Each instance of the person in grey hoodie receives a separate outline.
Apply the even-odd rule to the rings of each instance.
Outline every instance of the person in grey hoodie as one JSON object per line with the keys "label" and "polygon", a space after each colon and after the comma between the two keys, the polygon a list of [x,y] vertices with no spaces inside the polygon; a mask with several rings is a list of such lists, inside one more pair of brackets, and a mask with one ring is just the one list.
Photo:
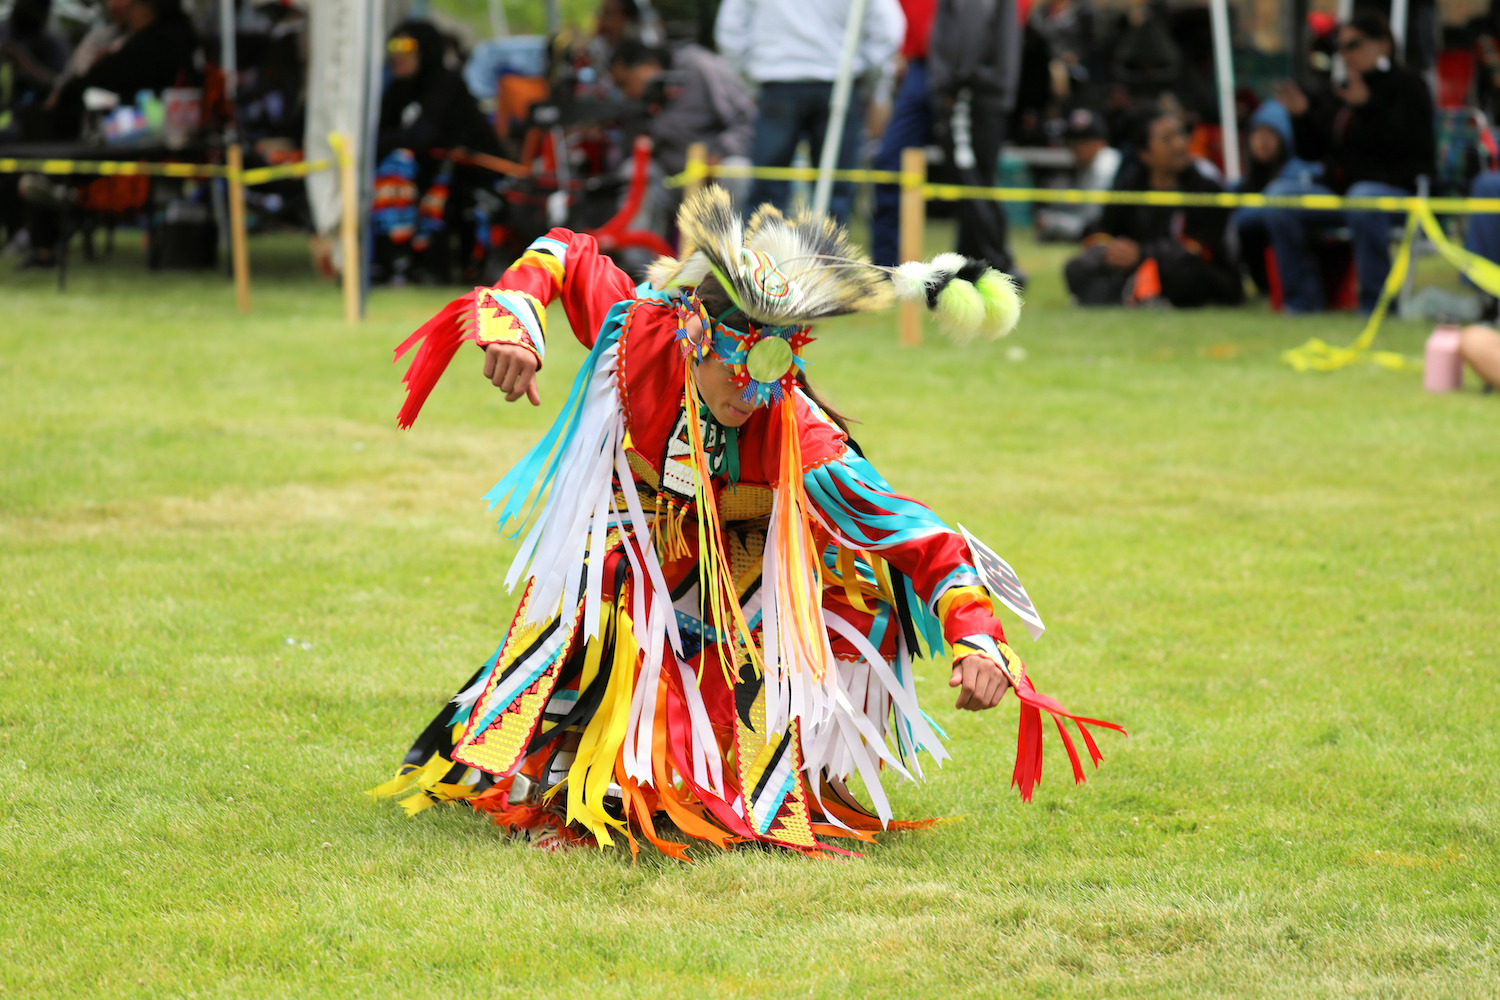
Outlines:
{"label": "person in grey hoodie", "polygon": [[[937,124],[936,132],[963,184],[988,187],[994,184],[1008,119],[1015,106],[1020,71],[1022,30],[1016,0],[938,0],[929,43],[927,62],[929,87]],[[961,204],[956,251],[1025,280],[1017,271],[1009,249],[1006,214],[997,202],[976,198]]]}

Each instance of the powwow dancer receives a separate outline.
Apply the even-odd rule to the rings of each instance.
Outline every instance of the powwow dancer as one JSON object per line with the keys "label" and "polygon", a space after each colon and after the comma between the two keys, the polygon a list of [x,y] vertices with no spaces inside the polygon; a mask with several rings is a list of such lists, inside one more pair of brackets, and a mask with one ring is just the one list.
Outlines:
{"label": "powwow dancer", "polygon": [[[893,821],[879,771],[920,779],[919,751],[943,761],[943,733],[917,705],[913,661],[951,647],[958,708],[991,709],[1013,687],[1022,705],[1014,784],[1028,801],[1042,772],[1042,711],[1053,714],[1079,782],[1085,773],[1062,719],[1074,719],[1096,767],[1101,757],[1087,724],[1035,689],[1006,640],[968,542],[924,506],[895,493],[808,387],[801,368],[813,320],[888,306],[895,296],[921,300],[958,335],[1005,335],[1019,319],[1020,301],[1009,277],[953,254],[888,270],[865,263],[834,222],[805,215],[790,221],[768,206],[744,225],[723,191],[710,187],[690,198],[680,211],[681,259],[660,258],[639,289],[598,250],[592,238],[555,228],[535,243],[498,283],[453,301],[397,349],[398,359],[419,342],[398,424],[407,428],[462,342],[474,341],[486,350],[486,374],[513,399],[539,400],[532,378],[545,356],[545,305],[559,296],[573,331],[590,352],[552,429],[486,497],[522,541],[505,583],[523,587],[520,605],[502,645],[417,738],[395,779],[372,791],[376,797],[399,795],[409,814],[441,801],[463,800],[542,847],[643,838],[671,856],[686,856],[659,822],[711,845],[766,841],[814,855],[843,852],[826,838],[871,839],[881,828],[927,825]],[[874,812],[859,803],[844,784],[854,772],[862,778]]]}

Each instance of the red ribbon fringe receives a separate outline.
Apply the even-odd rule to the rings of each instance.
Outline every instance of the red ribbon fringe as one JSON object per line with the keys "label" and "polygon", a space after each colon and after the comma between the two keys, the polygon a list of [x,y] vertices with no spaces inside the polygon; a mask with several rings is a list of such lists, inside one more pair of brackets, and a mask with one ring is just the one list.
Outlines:
{"label": "red ribbon fringe", "polygon": [[421,346],[403,378],[407,388],[407,397],[398,417],[398,426],[405,430],[412,425],[426,400],[463,342],[475,339],[476,334],[471,327],[476,293],[471,292],[452,301],[396,348],[393,363],[397,362],[421,340]]}

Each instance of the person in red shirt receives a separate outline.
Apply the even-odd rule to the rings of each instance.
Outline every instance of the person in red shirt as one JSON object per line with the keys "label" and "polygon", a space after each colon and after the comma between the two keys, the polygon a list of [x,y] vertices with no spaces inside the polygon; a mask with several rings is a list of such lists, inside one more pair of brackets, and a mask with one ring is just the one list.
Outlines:
{"label": "person in red shirt", "polygon": [[[590,353],[552,430],[487,496],[522,541],[506,583],[523,587],[520,606],[499,649],[439,713],[377,797],[400,794],[411,813],[440,801],[463,800],[543,848],[642,839],[679,858],[686,846],[657,832],[664,818],[688,839],[719,845],[762,841],[814,855],[843,852],[830,838],[863,838],[897,823],[881,785],[882,769],[920,778],[920,751],[943,760],[942,734],[918,706],[913,661],[952,649],[951,684],[960,709],[990,709],[1013,687],[1022,703],[1022,730],[1014,781],[1027,798],[1041,773],[1041,711],[1070,719],[1062,705],[1036,692],[995,615],[996,598],[980,569],[985,556],[926,507],[897,493],[855,446],[839,416],[820,402],[802,374],[812,320],[885,306],[897,295],[929,303],[964,333],[1004,334],[1018,319],[1020,302],[1008,277],[953,254],[891,272],[865,263],[832,221],[804,216],[790,222],[768,206],[743,225],[724,191],[711,187],[688,198],[679,217],[683,253],[659,259],[639,289],[584,235],[557,228],[535,242],[498,284],[456,300],[397,350],[421,346],[407,376],[410,396],[398,422],[408,426],[459,345],[472,340],[484,348],[485,375],[511,399],[541,403],[534,376],[546,357],[545,306],[559,299],[574,333]],[[845,784],[858,772],[874,809],[861,805]],[[1083,769],[1069,740],[1076,777]]]}

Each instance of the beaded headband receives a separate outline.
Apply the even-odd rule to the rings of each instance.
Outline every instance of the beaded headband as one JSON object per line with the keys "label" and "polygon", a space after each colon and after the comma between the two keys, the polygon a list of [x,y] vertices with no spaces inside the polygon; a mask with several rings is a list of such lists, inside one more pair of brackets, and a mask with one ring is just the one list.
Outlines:
{"label": "beaded headband", "polygon": [[[774,326],[749,323],[747,332],[726,325],[723,320],[740,309],[733,305],[717,318],[711,315],[692,289],[680,291],[674,298],[678,320],[676,337],[685,356],[700,362],[712,355],[731,369],[731,381],[742,389],[741,401],[753,407],[780,401],[784,394],[792,391],[798,376],[808,364],[799,352],[814,340],[808,326]],[[701,320],[703,333],[695,342],[687,333],[687,324],[694,314]]]}

